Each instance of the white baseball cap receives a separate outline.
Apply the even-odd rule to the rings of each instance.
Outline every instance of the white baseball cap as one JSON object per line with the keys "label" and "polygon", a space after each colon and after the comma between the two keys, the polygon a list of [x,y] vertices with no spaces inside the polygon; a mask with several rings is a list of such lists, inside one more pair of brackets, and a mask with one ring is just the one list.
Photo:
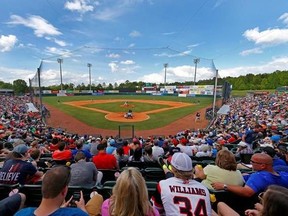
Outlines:
{"label": "white baseball cap", "polygon": [[171,162],[172,166],[176,168],[177,170],[184,171],[192,171],[193,167],[192,165],[192,161],[190,157],[185,153],[176,153],[174,154],[173,154]]}

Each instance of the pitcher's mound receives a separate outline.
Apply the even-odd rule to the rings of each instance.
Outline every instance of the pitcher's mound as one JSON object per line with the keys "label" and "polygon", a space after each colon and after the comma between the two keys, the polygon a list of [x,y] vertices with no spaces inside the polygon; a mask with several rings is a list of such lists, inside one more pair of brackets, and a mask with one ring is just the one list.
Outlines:
{"label": "pitcher's mound", "polygon": [[139,122],[147,120],[150,118],[147,114],[143,113],[141,113],[133,112],[133,118],[126,118],[124,117],[125,113],[123,112],[119,113],[110,113],[105,116],[106,119],[111,121],[122,122]]}

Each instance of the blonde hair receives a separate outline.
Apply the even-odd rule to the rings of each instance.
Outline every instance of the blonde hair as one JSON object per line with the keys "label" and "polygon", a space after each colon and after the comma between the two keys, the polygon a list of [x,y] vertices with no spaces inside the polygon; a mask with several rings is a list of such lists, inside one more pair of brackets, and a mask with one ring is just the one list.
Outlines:
{"label": "blonde hair", "polygon": [[116,182],[116,185],[114,186],[110,200],[109,212],[111,216],[146,216],[153,213],[153,209],[149,201],[148,197],[148,193],[145,181],[140,172],[136,168],[131,167],[121,173]]}
{"label": "blonde hair", "polygon": [[194,174],[193,171],[194,170],[188,171],[182,171],[178,170],[174,167],[172,165],[172,172],[176,178],[179,178],[183,180],[188,180],[193,179]]}

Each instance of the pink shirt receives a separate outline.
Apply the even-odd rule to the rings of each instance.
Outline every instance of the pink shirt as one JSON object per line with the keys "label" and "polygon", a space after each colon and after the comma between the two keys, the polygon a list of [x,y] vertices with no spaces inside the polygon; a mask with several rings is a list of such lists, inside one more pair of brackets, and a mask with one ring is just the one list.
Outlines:
{"label": "pink shirt", "polygon": [[[106,199],[103,203],[101,208],[101,212],[102,216],[110,216],[109,211],[109,203],[110,199]],[[157,212],[159,211],[153,208],[153,212],[152,212],[148,215],[146,216],[160,216],[159,212]]]}

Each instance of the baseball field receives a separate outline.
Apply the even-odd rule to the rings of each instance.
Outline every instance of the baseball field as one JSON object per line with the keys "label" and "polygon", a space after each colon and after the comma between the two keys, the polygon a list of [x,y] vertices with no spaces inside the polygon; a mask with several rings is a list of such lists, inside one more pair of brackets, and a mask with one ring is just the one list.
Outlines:
{"label": "baseball field", "polygon": [[[43,97],[43,102],[51,113],[51,117],[47,121],[50,126],[63,128],[71,132],[83,134],[88,134],[114,135],[118,129],[119,125],[134,125],[135,130],[139,135],[154,134],[164,134],[162,135],[174,134],[185,129],[202,128],[207,126],[208,122],[204,117],[206,108],[212,106],[213,97],[189,97],[163,96],[150,96],[143,95],[139,96],[133,95],[105,95],[101,96],[91,96]],[[200,121],[195,122],[195,115],[198,110],[202,114]],[[124,118],[125,115],[129,110],[132,111],[133,118]]]}

